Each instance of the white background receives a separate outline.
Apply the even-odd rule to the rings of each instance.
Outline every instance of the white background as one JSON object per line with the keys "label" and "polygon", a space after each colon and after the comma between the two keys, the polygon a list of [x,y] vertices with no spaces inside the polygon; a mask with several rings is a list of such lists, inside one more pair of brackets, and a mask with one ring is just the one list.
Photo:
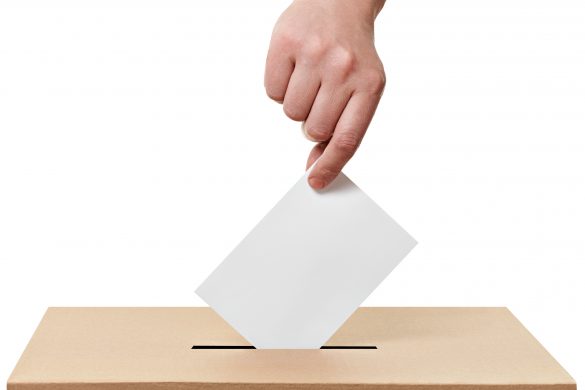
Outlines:
{"label": "white background", "polygon": [[[287,1],[19,1],[0,1],[0,347],[0,378],[5,381],[47,306],[72,305],[202,306],[193,290],[302,174],[310,145],[301,132],[263,92],[263,67],[271,29]],[[365,141],[345,172],[419,241],[419,245],[364,304],[368,305],[507,306],[581,384],[585,383],[584,295],[585,243],[585,3],[581,0],[443,0],[391,0],[377,21],[377,45],[388,74],[388,87]]]}

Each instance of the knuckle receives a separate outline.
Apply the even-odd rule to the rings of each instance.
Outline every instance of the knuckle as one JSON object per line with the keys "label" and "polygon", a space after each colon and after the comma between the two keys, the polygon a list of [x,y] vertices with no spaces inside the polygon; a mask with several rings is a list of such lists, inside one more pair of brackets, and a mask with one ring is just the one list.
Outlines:
{"label": "knuckle", "polygon": [[351,51],[344,48],[336,48],[331,55],[330,64],[331,71],[338,77],[345,77],[349,75],[355,68],[357,60],[355,54]]}
{"label": "knuckle", "polygon": [[312,39],[304,44],[301,51],[302,57],[306,63],[311,64],[316,64],[320,62],[324,56],[326,50],[326,46],[322,40],[318,39]]}
{"label": "knuckle", "polygon": [[272,87],[268,86],[266,86],[266,93],[269,98],[277,102],[282,103],[284,96],[282,96],[282,94],[277,93]]}
{"label": "knuckle", "polygon": [[283,110],[286,116],[295,121],[301,121],[306,119],[303,111],[301,107],[298,105],[294,103],[289,102],[285,102],[283,105]]}
{"label": "knuckle", "polygon": [[278,30],[280,31],[275,31],[272,37],[271,41],[271,45],[279,49],[289,50],[294,48],[298,45],[299,41],[297,34],[289,31],[283,30]]}
{"label": "knuckle", "polygon": [[375,70],[370,70],[364,73],[363,80],[363,85],[366,91],[376,95],[381,95],[385,87],[386,83],[386,77],[384,71],[380,69],[373,69]]}
{"label": "knuckle", "polygon": [[327,129],[325,127],[313,126],[309,126],[311,125],[307,126],[307,133],[310,137],[311,138],[316,141],[323,142],[329,140],[331,136],[331,131]]}
{"label": "knuckle", "polygon": [[354,154],[360,143],[360,139],[355,133],[351,132],[348,132],[341,134],[332,141],[334,143],[334,147],[340,151],[345,155],[349,155],[350,156]]}

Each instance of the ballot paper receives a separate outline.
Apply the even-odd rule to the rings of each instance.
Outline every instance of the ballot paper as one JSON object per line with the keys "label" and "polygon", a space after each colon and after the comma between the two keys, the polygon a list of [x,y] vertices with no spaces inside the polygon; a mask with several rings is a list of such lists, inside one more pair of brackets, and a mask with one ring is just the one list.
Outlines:
{"label": "ballot paper", "polygon": [[319,349],[410,251],[417,242],[345,175],[341,174],[325,190],[314,190],[307,183],[307,172],[211,274],[195,292],[250,343],[260,349]]}

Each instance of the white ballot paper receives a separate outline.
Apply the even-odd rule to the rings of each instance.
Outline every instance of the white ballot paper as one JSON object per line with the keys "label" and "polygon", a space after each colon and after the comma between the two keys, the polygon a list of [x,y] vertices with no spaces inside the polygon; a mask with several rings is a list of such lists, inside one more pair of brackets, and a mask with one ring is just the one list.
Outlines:
{"label": "white ballot paper", "polygon": [[314,190],[308,185],[306,173],[197,289],[197,294],[246,339],[258,349],[316,349],[322,346],[354,311],[416,245],[416,241],[347,177],[341,173],[326,190]]}

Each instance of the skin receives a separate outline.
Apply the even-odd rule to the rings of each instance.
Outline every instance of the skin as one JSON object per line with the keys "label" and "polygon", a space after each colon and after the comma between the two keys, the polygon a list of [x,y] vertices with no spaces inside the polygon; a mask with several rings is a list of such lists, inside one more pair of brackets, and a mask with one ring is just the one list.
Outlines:
{"label": "skin", "polygon": [[308,179],[310,185],[315,189],[323,189],[338,175],[357,150],[372,119],[383,92],[385,84],[384,69],[374,45],[374,21],[384,4],[384,0],[295,0],[281,15],[274,28],[267,57],[265,75],[265,86],[268,97],[282,104],[286,115],[293,120],[302,122],[302,129],[307,138],[316,143],[309,156],[307,163],[308,168],[319,158]]}

